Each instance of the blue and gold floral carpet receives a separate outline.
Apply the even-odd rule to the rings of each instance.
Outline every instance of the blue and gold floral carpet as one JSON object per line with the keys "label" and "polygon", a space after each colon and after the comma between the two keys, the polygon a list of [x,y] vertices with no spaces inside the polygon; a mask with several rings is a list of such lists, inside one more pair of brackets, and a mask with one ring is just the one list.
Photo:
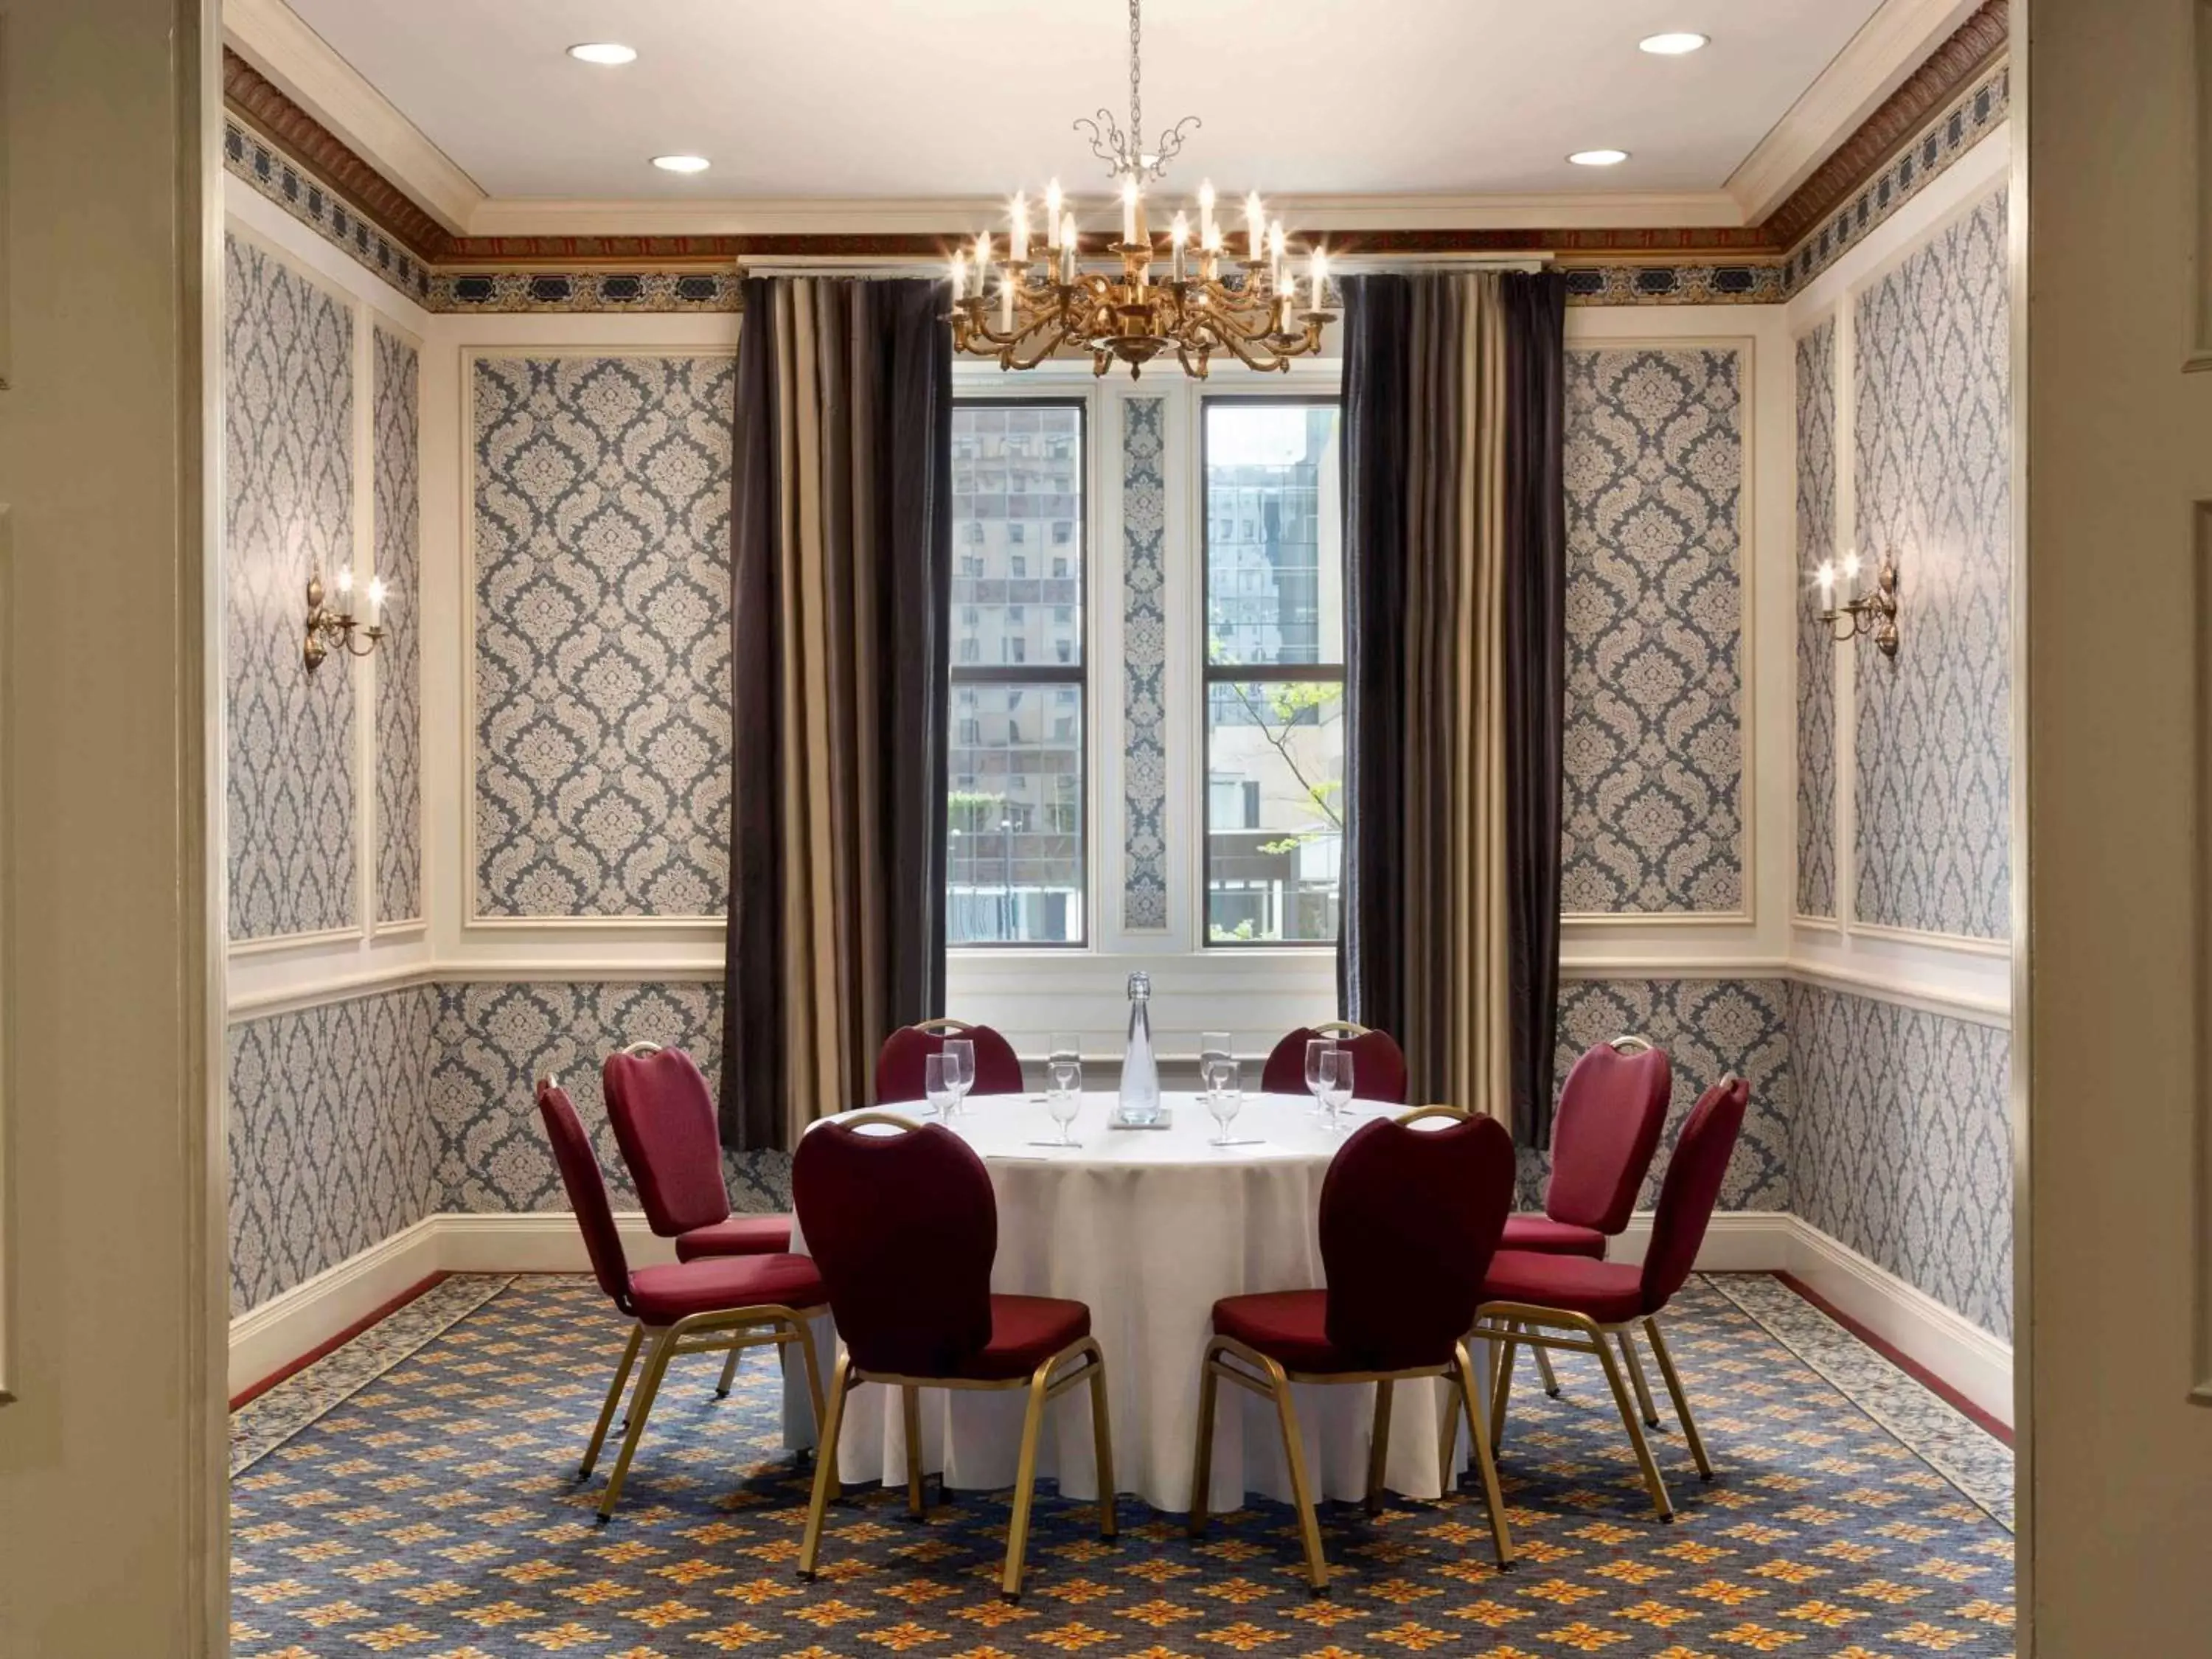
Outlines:
{"label": "blue and gold floral carpet", "polygon": [[1497,1572],[1479,1498],[1394,1502],[1379,1518],[1334,1504],[1322,1516],[1335,1580],[1328,1599],[1308,1597],[1288,1508],[1255,1500],[1192,1545],[1176,1518],[1125,1498],[1118,1543],[1097,1539],[1093,1509],[1040,1492],[1024,1599],[1008,1606],[996,1594],[1009,1494],[959,1493],[919,1524],[903,1517],[903,1493],[865,1489],[833,1511],[818,1583],[795,1576],[809,1469],[780,1450],[780,1385],[769,1359],[750,1355],[728,1401],[713,1400],[714,1355],[672,1368],[613,1525],[592,1524],[602,1474],[580,1488],[571,1477],[625,1333],[587,1279],[454,1277],[234,1415],[234,1653],[246,1659],[390,1653],[432,1659],[565,1654],[594,1659],[670,1659],[733,1652],[772,1659],[912,1654],[925,1659],[1012,1659],[1045,1654],[1139,1659],[1392,1659],[1408,1655],[1715,1659],[1754,1652],[1857,1659],[2009,1655],[2014,1645],[2010,1451],[1770,1278],[1734,1274],[1696,1279],[1675,1304],[1673,1343],[1719,1477],[1699,1484],[1672,1424],[1656,1443],[1681,1521],[1656,1525],[1602,1383],[1562,1356],[1563,1399],[1516,1389],[1503,1475],[1521,1564]]}

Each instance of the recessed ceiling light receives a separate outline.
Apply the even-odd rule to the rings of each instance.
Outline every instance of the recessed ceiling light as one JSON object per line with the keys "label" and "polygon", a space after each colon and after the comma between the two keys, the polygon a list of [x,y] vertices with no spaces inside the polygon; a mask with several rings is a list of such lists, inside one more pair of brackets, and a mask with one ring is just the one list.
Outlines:
{"label": "recessed ceiling light", "polygon": [[1694,32],[1666,32],[1646,37],[1638,42],[1640,50],[1649,54],[1670,56],[1683,55],[1695,52],[1710,44],[1709,37]]}
{"label": "recessed ceiling light", "polygon": [[1571,153],[1566,159],[1573,164],[1588,167],[1608,167],[1619,164],[1629,159],[1629,152],[1617,149],[1595,149]]}
{"label": "recessed ceiling light", "polygon": [[568,49],[568,55],[580,61],[594,64],[610,66],[625,64],[635,61],[638,54],[635,49],[622,44],[609,42],[575,44]]}
{"label": "recessed ceiling light", "polygon": [[667,155],[653,157],[652,163],[654,167],[666,171],[681,173],[695,173],[706,171],[711,164],[705,157],[690,155]]}

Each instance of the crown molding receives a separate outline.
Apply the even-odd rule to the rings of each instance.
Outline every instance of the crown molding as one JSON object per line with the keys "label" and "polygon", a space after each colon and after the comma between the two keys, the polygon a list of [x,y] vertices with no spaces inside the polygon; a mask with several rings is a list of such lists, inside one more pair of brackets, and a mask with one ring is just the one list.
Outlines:
{"label": "crown molding", "polygon": [[[448,234],[464,234],[487,197],[474,180],[299,17],[283,0],[222,0],[222,11],[226,45],[352,158],[378,174],[385,189],[408,198]],[[300,155],[300,159],[330,176],[317,155]],[[405,234],[406,228],[380,211],[376,216],[391,229]],[[285,142],[287,134],[264,127],[272,138]],[[434,257],[434,247],[413,249],[425,257]]]}
{"label": "crown molding", "polygon": [[1886,0],[1730,176],[1725,187],[1747,222],[1759,222],[1809,177],[1838,141],[1845,138],[1974,12],[1978,0]]}

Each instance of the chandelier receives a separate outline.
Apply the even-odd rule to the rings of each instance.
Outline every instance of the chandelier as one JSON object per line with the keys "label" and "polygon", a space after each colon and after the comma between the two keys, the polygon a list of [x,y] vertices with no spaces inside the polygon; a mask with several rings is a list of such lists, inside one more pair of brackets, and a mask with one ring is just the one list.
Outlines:
{"label": "chandelier", "polygon": [[1229,258],[1211,181],[1199,186],[1195,237],[1188,213],[1176,211],[1167,238],[1164,281],[1154,273],[1163,257],[1148,225],[1145,185],[1161,179],[1199,119],[1188,116],[1162,132],[1150,153],[1142,149],[1139,0],[1129,0],[1130,119],[1126,133],[1106,108],[1073,123],[1120,185],[1121,237],[1103,249],[1120,268],[1085,269],[1074,214],[1055,179],[1043,193],[1043,257],[1033,246],[1026,197],[1012,198],[1006,258],[994,259],[993,236],[987,230],[951,258],[951,329],[957,351],[996,359],[1006,370],[1029,370],[1065,348],[1089,355],[1099,376],[1116,362],[1127,363],[1133,380],[1153,357],[1171,351],[1188,374],[1203,380],[1214,353],[1226,353],[1255,371],[1287,371],[1291,358],[1316,353],[1329,320],[1326,252],[1312,250],[1303,282],[1292,269],[1282,221],[1268,216],[1256,192],[1243,203],[1243,258]]}

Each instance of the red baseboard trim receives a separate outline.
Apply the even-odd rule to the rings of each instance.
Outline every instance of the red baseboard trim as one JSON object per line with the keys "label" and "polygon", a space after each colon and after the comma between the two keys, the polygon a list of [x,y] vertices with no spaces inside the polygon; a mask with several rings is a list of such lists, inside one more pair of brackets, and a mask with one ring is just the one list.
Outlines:
{"label": "red baseboard trim", "polygon": [[1948,1382],[1790,1273],[1778,1273],[1773,1276],[1795,1293],[1815,1307],[2008,1447],[2014,1445],[2014,1430]]}
{"label": "red baseboard trim", "polygon": [[303,1354],[231,1398],[228,1408],[234,1412],[339,1347],[444,1280],[449,1274],[443,1271],[433,1273]]}

